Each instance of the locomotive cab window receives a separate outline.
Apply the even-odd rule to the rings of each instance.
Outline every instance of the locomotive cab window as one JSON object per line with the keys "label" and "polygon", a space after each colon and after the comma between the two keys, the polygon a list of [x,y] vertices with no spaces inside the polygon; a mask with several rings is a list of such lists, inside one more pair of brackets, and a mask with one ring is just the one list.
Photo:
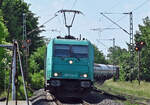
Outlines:
{"label": "locomotive cab window", "polygon": [[82,45],[83,46],[79,45],[73,45],[71,51],[71,52],[72,57],[83,58],[87,58],[88,56],[88,46]]}
{"label": "locomotive cab window", "polygon": [[54,45],[54,56],[57,57],[70,57],[70,46],[68,45],[62,45],[56,44],[58,45]]}
{"label": "locomotive cab window", "polygon": [[54,45],[54,56],[57,57],[69,57],[84,58],[88,58],[88,46],[84,45],[67,45],[58,44]]}

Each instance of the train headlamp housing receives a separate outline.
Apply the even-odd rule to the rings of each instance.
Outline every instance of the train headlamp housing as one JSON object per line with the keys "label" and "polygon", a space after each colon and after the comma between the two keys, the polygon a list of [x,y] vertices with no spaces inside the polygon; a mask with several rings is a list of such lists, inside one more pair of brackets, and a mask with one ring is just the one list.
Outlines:
{"label": "train headlamp housing", "polygon": [[88,74],[84,74],[80,75],[80,77],[87,78],[88,76]]}
{"label": "train headlamp housing", "polygon": [[87,74],[83,74],[83,77],[86,78],[89,76]]}
{"label": "train headlamp housing", "polygon": [[69,60],[69,64],[73,64],[73,61],[71,60]]}
{"label": "train headlamp housing", "polygon": [[58,76],[58,73],[54,72],[56,73],[52,74],[56,77]]}

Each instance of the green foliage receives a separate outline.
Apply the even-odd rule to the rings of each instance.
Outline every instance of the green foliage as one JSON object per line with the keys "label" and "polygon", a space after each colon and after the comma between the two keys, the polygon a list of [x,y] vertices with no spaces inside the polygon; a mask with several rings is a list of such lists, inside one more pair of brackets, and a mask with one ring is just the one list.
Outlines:
{"label": "green foliage", "polygon": [[123,54],[120,56],[119,64],[118,64],[120,67],[120,72],[119,70],[120,75],[120,77],[119,75],[120,80],[129,80],[130,76],[131,76],[131,72],[129,64],[130,56],[129,52],[125,52],[127,51],[121,53]]}
{"label": "green foliage", "polygon": [[44,62],[45,54],[46,46],[45,46],[38,48],[37,51],[33,53],[30,57],[29,62],[30,62],[29,65],[30,72],[30,76],[31,80],[30,78],[31,88],[34,90],[39,89],[43,87],[44,85]]}
{"label": "green foliage", "polygon": [[[43,46],[44,44],[43,38],[39,36],[41,31],[38,27],[38,17],[35,17],[35,14],[30,11],[29,9],[29,5],[23,1],[21,0],[3,0],[3,2],[0,8],[2,9],[2,12],[0,12],[0,44],[4,42],[5,42],[5,38],[7,42],[12,42],[13,39],[17,39],[20,43],[21,45],[21,41],[23,38],[23,31],[22,33],[23,27],[23,13],[26,13],[26,25],[27,33],[31,31],[37,27],[37,30],[33,32],[29,35],[27,36],[29,40],[30,38],[32,43],[30,47],[30,54],[31,54],[38,49],[36,48]],[[39,53],[35,54],[36,57],[32,57],[30,58],[35,60],[30,62],[33,64],[29,67],[31,67],[31,72],[29,73],[30,77],[29,76],[31,83],[33,88],[38,89],[36,88],[41,88],[43,79],[44,77],[42,73],[43,71],[44,65],[44,56],[43,58],[39,58],[43,56],[39,55],[36,55]],[[4,84],[5,80],[4,76],[5,73],[9,74],[10,73],[3,70],[10,69],[10,67],[8,68],[7,66],[10,61],[11,58],[7,59],[9,54],[5,53],[10,51],[5,51],[4,49],[0,48],[0,84],[3,84],[1,85],[0,86],[0,92],[4,90]],[[18,88],[19,92],[17,93],[20,99],[24,99],[24,93],[22,81],[21,76],[19,76],[19,83]],[[31,91],[28,91],[28,95],[30,96],[31,95]],[[7,78],[6,85],[8,85],[8,80]],[[40,86],[35,85],[35,84],[39,84]],[[36,80],[35,78],[40,78]],[[36,64],[32,63],[35,62]],[[8,74],[7,77],[9,77]],[[33,75],[33,80],[32,78]],[[4,19],[2,18],[4,17]],[[4,24],[5,22],[5,26]],[[8,30],[6,29],[8,28]],[[9,35],[8,33],[9,31]],[[42,61],[43,63],[41,63]],[[37,65],[37,69],[36,67]],[[2,16],[3,14],[3,17]],[[7,25],[7,28],[6,27]]]}
{"label": "green foliage", "polygon": [[114,48],[112,47],[109,48],[108,52],[109,52],[107,56],[109,60],[110,65],[111,64],[115,63],[113,64],[117,65],[124,61],[124,56],[126,55],[122,56],[124,53],[128,53],[127,50],[123,48],[122,50],[120,47],[116,46]]}
{"label": "green foliage", "polygon": [[[5,40],[8,35],[8,31],[5,25],[4,24],[3,16],[2,15],[2,14],[0,9],[0,44],[4,44]],[[3,52],[4,54],[4,49],[2,48],[0,48],[0,61],[2,60]]]}
{"label": "green foliage", "polygon": [[22,39],[23,41],[23,31],[22,33],[23,27],[23,13],[26,13],[26,25],[27,33],[31,31],[36,28],[38,29],[32,33],[31,34],[27,36],[29,40],[30,38],[32,42],[32,43],[30,47],[30,54],[34,51],[39,47],[40,47],[44,44],[44,40],[43,42],[42,37],[39,36],[39,34],[41,31],[41,30],[37,28],[39,23],[38,22],[38,17],[35,17],[35,14],[30,11],[29,9],[29,5],[23,1],[21,0],[7,0],[3,1],[2,9],[4,17],[4,18],[6,25],[8,28],[9,33],[10,33],[7,39],[7,41],[12,42],[13,39],[16,39],[21,41]]}
{"label": "green foliage", "polygon": [[36,52],[33,53],[30,57],[29,61],[29,65],[31,73],[37,73],[41,71],[42,70],[44,70],[44,62],[45,54],[46,46],[42,46],[44,47],[39,47]]}
{"label": "green foliage", "polygon": [[[112,48],[112,46],[109,50],[108,59],[109,57],[109,62],[112,64],[118,65],[120,66],[120,80],[134,80],[138,78],[138,53],[136,52],[134,52],[134,56],[135,55],[131,60],[130,54],[126,49],[122,49],[119,47]],[[135,42],[139,42],[142,41],[146,43],[146,44],[142,49],[140,52],[140,72],[140,78],[143,80],[150,81],[150,62],[149,58],[150,54],[150,20],[147,16],[143,21],[143,25],[139,25],[139,31],[136,32],[135,37]],[[131,70],[130,65],[132,63],[133,68]],[[130,47],[129,44],[128,46]]]}
{"label": "green foliage", "polygon": [[[22,76],[18,76],[18,86],[17,89],[18,87],[17,92],[18,99],[25,99],[24,84],[23,86]],[[32,95],[32,91],[28,90],[27,93],[28,93],[28,97],[31,97]]]}
{"label": "green foliage", "polygon": [[114,47],[116,48],[110,47],[109,50],[109,54],[107,55],[108,57],[109,64],[111,64],[118,65],[120,68],[120,80],[128,80],[132,78],[132,79],[136,79],[136,72],[135,70],[131,70],[130,65],[129,67],[130,63],[129,65],[131,58],[130,60],[130,55],[128,51],[127,50],[123,48],[123,49],[117,46]]}
{"label": "green foliage", "polygon": [[32,74],[31,75],[32,79],[31,77],[31,88],[35,90],[37,90],[44,87],[44,70],[41,70],[40,72]]}
{"label": "green foliage", "polygon": [[[150,90],[149,92],[150,84],[149,82],[141,81],[141,85],[139,85],[137,80],[134,80],[132,83],[128,81],[129,82],[123,81],[118,81],[114,82],[111,78],[111,80],[104,81],[106,82],[103,85],[99,86],[99,84],[95,84],[95,86],[99,89],[109,92],[110,94],[124,96],[127,100],[125,101],[131,101],[132,103],[134,102],[141,103],[145,103],[143,104],[148,105],[148,101],[145,100],[149,99],[150,95]],[[134,101],[132,100],[133,98],[134,100]],[[130,103],[129,105],[131,105]],[[138,105],[140,105],[139,103]]]}
{"label": "green foliage", "polygon": [[105,58],[105,57],[102,52],[100,52],[96,45],[92,45],[94,46],[94,62],[97,63],[101,64],[99,63],[103,64],[107,64],[107,62]]}
{"label": "green foliage", "polygon": [[[1,85],[0,86],[0,93],[4,91],[5,86],[9,84],[8,83],[6,76],[8,76],[8,71],[5,71],[9,69],[8,64],[8,57],[9,59],[8,54],[9,53],[5,53],[6,50],[5,49],[0,47],[0,84],[3,84]],[[0,11],[0,44],[4,44],[5,42],[5,40],[8,35],[8,31],[4,23],[4,22],[1,10]]]}
{"label": "green foliage", "polygon": [[[142,72],[141,75],[141,79],[148,81],[150,81],[150,65],[149,67],[150,63],[150,58],[149,60],[150,52],[150,20],[147,16],[144,20],[143,18],[143,25],[139,25],[139,31],[136,32],[135,36],[135,40],[136,42],[143,41],[146,43],[146,46],[143,47],[141,53],[141,66],[140,64],[141,72]],[[137,53],[136,56],[138,56]]]}

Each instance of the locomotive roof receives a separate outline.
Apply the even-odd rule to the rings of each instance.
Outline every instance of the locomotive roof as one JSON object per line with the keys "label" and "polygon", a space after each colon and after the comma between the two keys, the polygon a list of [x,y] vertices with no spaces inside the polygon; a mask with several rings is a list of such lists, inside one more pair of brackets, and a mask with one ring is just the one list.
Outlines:
{"label": "locomotive roof", "polygon": [[54,44],[66,44],[79,45],[89,45],[89,41],[85,40],[78,40],[64,39],[52,39],[54,40]]}

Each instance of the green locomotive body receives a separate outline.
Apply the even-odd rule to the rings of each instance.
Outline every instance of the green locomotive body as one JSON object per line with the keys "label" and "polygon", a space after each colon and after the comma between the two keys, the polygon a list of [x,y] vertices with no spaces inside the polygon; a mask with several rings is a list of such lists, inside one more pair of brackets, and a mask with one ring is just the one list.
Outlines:
{"label": "green locomotive body", "polygon": [[76,97],[83,95],[83,93],[87,93],[92,89],[93,83],[94,55],[94,50],[92,45],[89,41],[85,40],[81,40],[61,39],[52,39],[49,43],[47,47],[45,75],[45,89],[50,91],[52,94],[56,94],[60,96],[63,95],[67,96]]}

